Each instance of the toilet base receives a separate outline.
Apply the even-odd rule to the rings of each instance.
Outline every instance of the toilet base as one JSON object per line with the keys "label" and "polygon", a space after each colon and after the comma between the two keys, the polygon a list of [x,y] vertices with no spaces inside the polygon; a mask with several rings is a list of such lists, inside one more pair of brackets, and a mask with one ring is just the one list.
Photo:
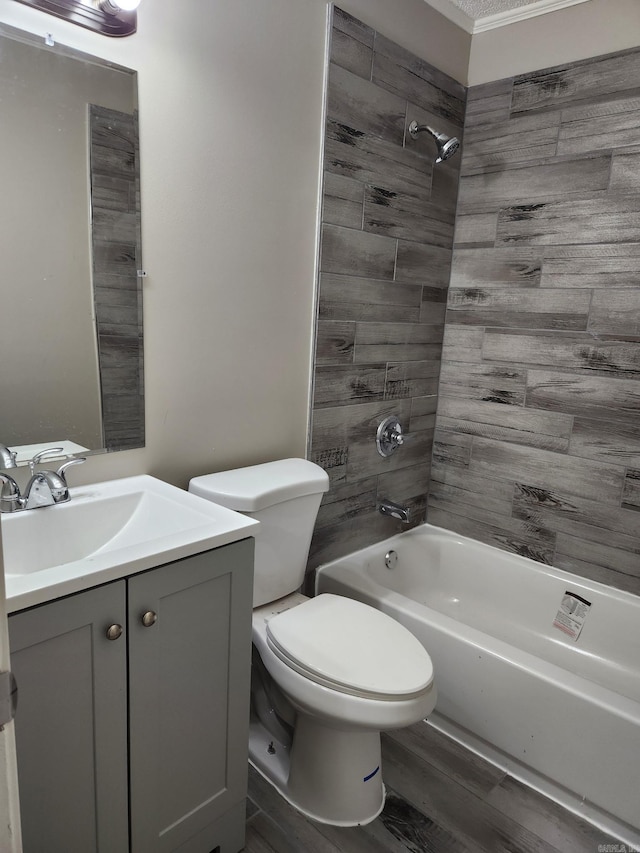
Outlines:
{"label": "toilet base", "polygon": [[298,713],[292,748],[277,742],[256,719],[252,717],[250,729],[249,758],[251,763],[279,792],[290,804],[307,817],[317,822],[346,827],[367,824],[374,820],[384,808],[385,789],[382,781],[379,732],[344,731],[323,725],[317,719]]}

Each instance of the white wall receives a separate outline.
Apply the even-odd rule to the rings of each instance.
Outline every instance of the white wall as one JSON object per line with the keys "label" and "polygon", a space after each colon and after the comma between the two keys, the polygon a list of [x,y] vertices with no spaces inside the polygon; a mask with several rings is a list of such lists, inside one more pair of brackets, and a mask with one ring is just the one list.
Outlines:
{"label": "white wall", "polygon": [[[316,249],[316,221],[320,159],[327,0],[181,0],[143,0],[138,15],[138,34],[124,39],[108,39],[8,0],[0,0],[0,21],[36,33],[51,32],[58,41],[139,71],[143,255],[146,271],[144,311],[147,441],[145,449],[92,458],[69,478],[76,483],[148,472],[181,485],[196,474],[305,452]],[[468,61],[468,39],[421,0],[350,0],[341,5],[416,52],[419,42],[428,60],[462,77]]]}
{"label": "white wall", "polygon": [[475,85],[553,66],[634,47],[640,45],[640,2],[636,0],[590,0],[584,3],[513,24],[473,35],[468,75],[468,85]]}

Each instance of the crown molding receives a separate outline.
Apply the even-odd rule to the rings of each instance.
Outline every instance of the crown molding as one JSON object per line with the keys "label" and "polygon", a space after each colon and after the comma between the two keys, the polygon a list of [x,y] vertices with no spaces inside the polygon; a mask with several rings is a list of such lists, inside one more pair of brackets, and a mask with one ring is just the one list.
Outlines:
{"label": "crown molding", "polygon": [[576,5],[588,0],[538,0],[524,7],[478,19],[475,23],[472,32],[474,34],[504,26]]}
{"label": "crown molding", "polygon": [[588,0],[536,0],[523,7],[484,17],[474,20],[449,0],[425,0],[428,4],[466,32],[472,34],[483,32],[542,15],[585,2]]}

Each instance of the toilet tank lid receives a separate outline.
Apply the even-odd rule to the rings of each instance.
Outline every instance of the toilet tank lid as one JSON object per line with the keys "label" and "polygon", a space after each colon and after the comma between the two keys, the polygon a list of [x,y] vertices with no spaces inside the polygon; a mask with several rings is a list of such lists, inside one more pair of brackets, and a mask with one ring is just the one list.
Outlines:
{"label": "toilet tank lid", "polygon": [[236,469],[193,478],[189,484],[189,491],[231,509],[241,512],[256,512],[269,506],[299,497],[326,492],[329,487],[329,478],[325,471],[317,465],[305,459],[292,458]]}

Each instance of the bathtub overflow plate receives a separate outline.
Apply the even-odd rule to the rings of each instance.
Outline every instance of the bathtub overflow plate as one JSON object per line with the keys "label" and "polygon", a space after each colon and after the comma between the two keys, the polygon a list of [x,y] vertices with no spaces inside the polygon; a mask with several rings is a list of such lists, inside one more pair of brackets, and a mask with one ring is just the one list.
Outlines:
{"label": "bathtub overflow plate", "polygon": [[398,558],[397,551],[391,550],[385,555],[385,564],[388,569],[393,569],[397,566]]}

